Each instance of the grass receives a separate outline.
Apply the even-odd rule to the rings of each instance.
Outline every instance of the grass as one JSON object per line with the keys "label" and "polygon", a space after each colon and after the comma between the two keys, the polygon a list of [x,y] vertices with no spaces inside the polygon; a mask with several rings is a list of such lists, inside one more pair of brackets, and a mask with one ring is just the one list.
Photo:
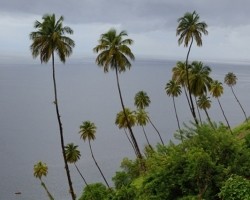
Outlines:
{"label": "grass", "polygon": [[250,134],[250,121],[248,122],[244,122],[241,124],[235,127],[234,127],[232,131],[234,135],[240,139],[243,139],[246,135]]}

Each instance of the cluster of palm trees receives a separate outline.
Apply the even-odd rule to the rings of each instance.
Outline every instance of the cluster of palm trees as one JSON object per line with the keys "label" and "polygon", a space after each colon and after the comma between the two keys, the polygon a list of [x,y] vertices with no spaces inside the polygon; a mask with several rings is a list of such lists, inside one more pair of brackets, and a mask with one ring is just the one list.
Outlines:
{"label": "cluster of palm trees", "polygon": [[[187,13],[182,17],[178,19],[179,24],[176,31],[176,35],[180,37],[178,41],[179,45],[184,43],[184,47],[189,47],[185,62],[178,62],[173,69],[173,74],[172,78],[166,86],[167,95],[172,96],[179,130],[181,133],[181,129],[176,109],[175,100],[182,92],[181,87],[184,90],[191,113],[196,123],[199,124],[195,110],[193,99],[194,97],[198,112],[200,108],[204,110],[212,127],[213,125],[207,111],[211,106],[211,102],[207,95],[208,91],[213,97],[217,98],[223,113],[225,117],[219,98],[223,92],[223,88],[222,83],[216,80],[214,82],[210,76],[211,68],[202,64],[204,63],[195,61],[189,64],[188,59],[194,39],[198,46],[202,46],[202,34],[207,35],[207,23],[199,21],[199,16],[195,11],[192,13]],[[133,111],[125,107],[119,83],[119,74],[124,72],[132,66],[130,61],[136,59],[128,45],[134,44],[132,39],[122,39],[127,35],[127,31],[122,31],[118,34],[115,29],[110,29],[109,31],[101,35],[97,46],[92,50],[98,54],[96,60],[97,65],[104,68],[105,74],[110,70],[114,70],[116,75],[116,80],[122,111],[117,114],[115,124],[124,129],[129,140],[139,161],[143,158],[133,131],[132,127],[136,124],[141,126],[145,135],[148,145],[151,147],[144,128],[148,122],[154,127],[163,145],[164,143],[159,132],[150,119],[148,113],[145,109],[151,102],[145,91],[139,91],[135,96],[135,105],[138,111]],[[73,40],[64,34],[73,34],[73,30],[69,27],[63,25],[63,16],[56,20],[55,14],[49,15],[47,14],[42,17],[43,22],[35,21],[34,28],[38,30],[29,34],[32,41],[30,48],[34,59],[35,57],[40,56],[41,63],[47,63],[52,57],[52,68],[54,92],[54,102],[58,122],[62,152],[71,196],[72,200],[76,199],[71,179],[68,163],[73,163],[83,179],[86,185],[89,186],[81,173],[76,164],[81,155],[77,148],[78,146],[71,143],[64,145],[64,138],[58,99],[55,74],[54,55],[56,52],[62,62],[66,63],[66,57],[70,56],[75,45]],[[91,145],[91,140],[95,139],[96,128],[95,124],[89,121],[84,121],[80,127],[80,138],[88,141],[92,157],[109,189],[109,185],[95,159]],[[45,163],[39,162],[34,167],[34,175],[41,180],[42,175],[46,176],[48,168]],[[233,87],[236,83],[237,77],[231,72],[225,76],[225,83],[230,86],[234,95]],[[52,200],[53,198],[43,183],[48,195]],[[247,120],[246,115],[241,105],[242,109]],[[225,116],[229,128],[229,124]],[[202,122],[200,117],[200,124]]]}

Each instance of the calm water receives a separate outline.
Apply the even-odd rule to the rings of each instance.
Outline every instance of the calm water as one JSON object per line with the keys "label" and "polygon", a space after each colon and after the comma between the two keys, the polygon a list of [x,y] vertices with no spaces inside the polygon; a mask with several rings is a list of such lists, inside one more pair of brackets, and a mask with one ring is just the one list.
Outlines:
{"label": "calm water", "polygon": [[[33,166],[39,161],[46,162],[49,168],[49,173],[43,180],[55,199],[66,200],[70,199],[61,150],[59,133],[54,104],[52,103],[54,99],[51,64],[40,65],[38,59],[34,65],[24,61],[17,65],[11,59],[6,62],[0,63],[0,174],[0,200],[21,200],[48,199],[44,190],[40,185],[39,180],[33,177]],[[95,123],[97,127],[96,140],[91,143],[96,158],[108,181],[112,184],[112,178],[117,170],[123,157],[135,158],[132,149],[123,131],[118,129],[114,124],[116,114],[122,109],[120,104],[114,71],[104,74],[102,69],[96,66],[93,59],[80,59],[69,62],[65,65],[57,63],[56,68],[56,75],[58,91],[59,107],[64,130],[65,144],[72,142],[78,145],[82,155],[81,159],[77,164],[86,179],[89,183],[103,180],[91,157],[88,143],[81,140],[78,131],[82,121],[89,120]],[[146,91],[152,100],[148,109],[151,119],[162,135],[164,142],[168,143],[170,139],[174,140],[173,135],[177,127],[175,115],[171,98],[167,96],[164,89],[166,84],[171,77],[171,69],[177,61],[154,59],[138,59],[129,71],[120,75],[120,84],[126,108],[134,109],[133,100],[135,94],[140,90]],[[235,73],[238,78],[238,83],[234,88],[235,92],[246,111],[247,115],[250,115],[249,101],[250,97],[250,66],[241,64],[204,62],[212,68],[212,77],[222,82],[226,73],[230,71]],[[229,121],[232,127],[243,121],[244,117],[228,86],[224,85],[224,94],[221,98],[221,102]],[[187,122],[192,118],[183,94],[176,101],[177,111],[181,122]],[[84,184],[73,165],[70,165],[73,183],[77,197],[81,195]],[[216,99],[212,99],[212,107],[208,111],[212,120],[225,122]],[[145,128],[151,143],[155,145],[159,140],[158,136],[151,126],[147,124]],[[141,149],[146,142],[140,127],[135,127],[134,130]],[[14,195],[18,191],[22,191],[22,195]],[[206,115],[201,111],[204,120]]]}

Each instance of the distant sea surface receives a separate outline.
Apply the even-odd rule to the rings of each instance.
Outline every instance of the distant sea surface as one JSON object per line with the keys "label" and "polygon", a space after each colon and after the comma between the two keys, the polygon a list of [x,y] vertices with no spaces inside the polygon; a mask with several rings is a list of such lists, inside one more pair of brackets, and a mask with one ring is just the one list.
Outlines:
{"label": "distant sea surface", "polygon": [[[48,200],[46,193],[40,184],[40,180],[33,177],[33,165],[40,161],[45,162],[49,168],[48,176],[42,178],[55,200],[70,200],[69,190],[61,151],[59,131],[56,115],[55,107],[53,103],[54,99],[51,63],[41,65],[38,59],[31,64],[17,60],[0,61],[0,200]],[[104,182],[92,159],[89,148],[88,143],[80,139],[79,127],[83,121],[89,120],[97,125],[96,140],[91,141],[94,154],[99,165],[108,181],[112,185],[112,178],[119,169],[120,163],[124,157],[135,158],[132,148],[123,131],[116,127],[114,122],[117,113],[122,110],[117,88],[115,72],[111,70],[105,74],[103,68],[97,67],[93,59],[88,58],[84,59],[79,58],[75,61],[70,60],[64,65],[56,61],[56,75],[58,94],[58,103],[63,127],[65,144],[72,142],[79,146],[81,153],[81,159],[76,163],[88,183]],[[172,74],[171,69],[176,65],[176,60],[141,58],[132,63],[132,68],[124,73],[119,74],[120,84],[125,106],[135,110],[134,95],[141,90],[146,91],[152,102],[147,110],[152,121],[161,134],[166,145],[171,140],[177,143],[173,136],[178,127],[176,121],[172,99],[166,95],[165,88],[166,84],[171,78]],[[249,117],[250,113],[250,64],[232,63],[203,62],[212,68],[211,77],[223,83],[225,74],[229,72],[234,72],[238,79],[237,85],[233,89]],[[220,100],[231,127],[235,126],[244,121],[244,116],[229,87],[224,84],[224,93]],[[176,99],[176,106],[180,121],[188,124],[192,117],[187,105],[184,93]],[[82,193],[84,183],[73,165],[69,165],[75,192],[78,198]],[[225,121],[216,99],[211,97],[212,106],[208,111],[212,121]],[[160,141],[156,132],[149,123],[145,129],[151,144],[155,146]],[[134,127],[133,129],[141,150],[146,142],[141,127]],[[202,119],[205,120],[205,112],[201,111]],[[15,192],[22,192],[17,196]]]}

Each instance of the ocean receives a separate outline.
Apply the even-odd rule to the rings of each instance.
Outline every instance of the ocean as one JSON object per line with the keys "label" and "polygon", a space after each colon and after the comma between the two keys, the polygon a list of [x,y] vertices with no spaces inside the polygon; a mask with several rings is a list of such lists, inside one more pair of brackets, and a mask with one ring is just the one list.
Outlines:
{"label": "ocean", "polygon": [[[43,181],[55,199],[66,200],[70,199],[69,191],[62,155],[58,125],[55,111],[51,63],[41,65],[38,58],[34,61],[30,58],[32,62],[12,59],[0,60],[0,181],[0,200],[48,200],[46,193],[40,184],[40,180],[35,178],[33,174],[33,166],[40,161],[45,162],[49,169],[47,177],[43,177]],[[96,140],[91,141],[92,147],[95,157],[107,180],[112,186],[112,178],[119,169],[120,163],[124,157],[135,158],[132,148],[123,131],[115,125],[116,114],[122,110],[116,82],[115,71],[110,70],[106,75],[102,68],[97,66],[93,58],[68,59],[65,65],[57,61],[55,66],[58,95],[58,102],[64,133],[65,144],[73,142],[81,152],[81,159],[76,163],[88,183],[104,182],[91,157],[88,143],[80,139],[79,128],[83,121],[89,120],[97,125]],[[171,70],[175,65],[177,60],[149,58],[138,58],[132,65],[131,69],[119,75],[120,84],[125,106],[135,111],[134,100],[135,94],[141,90],[146,91],[152,102],[147,110],[151,120],[160,132],[165,145],[171,140],[178,143],[173,136],[178,128],[173,105],[172,98],[167,96],[165,90],[166,83],[171,79],[172,74]],[[206,61],[202,62],[212,68],[211,77],[223,83],[225,73],[234,72],[238,79],[234,90],[248,117],[250,113],[249,101],[250,97],[250,64],[237,62],[231,63]],[[244,121],[244,116],[229,87],[224,84],[224,93],[220,100],[231,127],[235,126]],[[184,94],[176,99],[176,107],[180,122],[188,124],[192,118]],[[81,197],[84,183],[74,166],[69,164],[74,189],[77,197]],[[212,121],[225,121],[216,99],[211,97],[212,106],[208,111]],[[151,144],[155,146],[160,140],[156,132],[149,123],[145,129]],[[141,150],[146,143],[141,127],[132,127]],[[204,111],[201,111],[202,119],[206,118]],[[15,192],[22,192],[17,196]]]}

